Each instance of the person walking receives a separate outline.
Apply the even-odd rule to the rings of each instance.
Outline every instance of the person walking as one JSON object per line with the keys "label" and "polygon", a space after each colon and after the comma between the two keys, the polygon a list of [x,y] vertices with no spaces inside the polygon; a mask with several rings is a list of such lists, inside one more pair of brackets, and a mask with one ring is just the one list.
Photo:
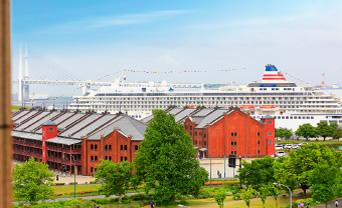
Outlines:
{"label": "person walking", "polygon": [[335,202],[335,205],[337,208],[339,203],[337,199]]}
{"label": "person walking", "polygon": [[153,208],[154,207],[153,202],[153,201],[150,202],[151,208]]}

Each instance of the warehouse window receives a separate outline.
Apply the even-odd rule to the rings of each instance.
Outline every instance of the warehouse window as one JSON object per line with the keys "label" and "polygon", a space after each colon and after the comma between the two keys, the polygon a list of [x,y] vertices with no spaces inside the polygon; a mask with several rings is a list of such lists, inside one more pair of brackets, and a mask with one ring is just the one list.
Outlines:
{"label": "warehouse window", "polygon": [[268,132],[268,136],[272,136],[272,132]]}
{"label": "warehouse window", "polygon": [[89,172],[93,173],[93,167],[91,167],[91,171]]}
{"label": "warehouse window", "polygon": [[105,146],[105,150],[107,151],[108,150],[108,146],[106,144]]}
{"label": "warehouse window", "polygon": [[107,158],[109,157],[105,156],[105,160],[109,159]]}
{"label": "warehouse window", "polygon": [[237,144],[236,140],[234,143],[235,147]]}
{"label": "warehouse window", "polygon": [[235,132],[234,136],[237,136],[237,133]]}
{"label": "warehouse window", "polygon": [[260,155],[260,150],[258,150],[258,155]]}
{"label": "warehouse window", "polygon": [[127,151],[127,145],[124,145],[124,150]]}
{"label": "warehouse window", "polygon": [[112,147],[113,146],[109,145],[109,149],[111,152]]}
{"label": "warehouse window", "polygon": [[97,150],[97,145],[94,145],[94,149]]}
{"label": "warehouse window", "polygon": [[257,135],[260,136],[260,132],[258,132]]}
{"label": "warehouse window", "polygon": [[89,157],[91,158],[91,161],[93,161],[93,156]]}
{"label": "warehouse window", "polygon": [[94,148],[92,143],[91,146],[91,150],[95,149]]}
{"label": "warehouse window", "polygon": [[110,155],[109,158],[110,162],[112,159],[112,157]]}
{"label": "warehouse window", "polygon": [[49,128],[49,132],[53,132],[55,130],[53,128]]}
{"label": "warehouse window", "polygon": [[97,161],[97,156],[95,156],[95,161]]}
{"label": "warehouse window", "polygon": [[[268,124],[272,124],[272,121],[268,121]],[[292,118],[292,117],[291,116],[291,118]]]}
{"label": "warehouse window", "polygon": [[124,157],[124,160],[127,161],[127,157]]}
{"label": "warehouse window", "polygon": [[123,161],[123,157],[120,157],[120,161],[122,162]]}
{"label": "warehouse window", "polygon": [[256,142],[259,144],[257,145],[260,145],[260,141]]}
{"label": "warehouse window", "polygon": [[123,150],[123,145],[120,145],[120,150]]}
{"label": "warehouse window", "polygon": [[138,151],[139,149],[138,145],[135,145],[135,151]]}

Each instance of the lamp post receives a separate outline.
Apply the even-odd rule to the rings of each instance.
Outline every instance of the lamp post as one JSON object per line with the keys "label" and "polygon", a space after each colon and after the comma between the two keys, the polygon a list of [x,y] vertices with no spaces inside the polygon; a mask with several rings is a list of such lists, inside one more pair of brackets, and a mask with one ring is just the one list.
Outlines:
{"label": "lamp post", "polygon": [[286,187],[289,191],[290,195],[290,208],[292,208],[292,194],[291,190],[288,186],[281,184],[277,183],[273,183],[274,185],[278,185]]}
{"label": "lamp post", "polygon": [[72,158],[74,162],[74,198],[76,198],[76,172],[75,174],[76,168],[76,159],[75,155],[72,155]]}
{"label": "lamp post", "polygon": [[205,151],[208,152],[210,160],[210,169],[209,173],[210,177],[210,188],[212,184],[212,181],[211,183],[212,178],[211,174],[212,170],[211,155],[209,154],[209,150],[206,148],[203,148],[199,149],[200,151],[205,152]]}

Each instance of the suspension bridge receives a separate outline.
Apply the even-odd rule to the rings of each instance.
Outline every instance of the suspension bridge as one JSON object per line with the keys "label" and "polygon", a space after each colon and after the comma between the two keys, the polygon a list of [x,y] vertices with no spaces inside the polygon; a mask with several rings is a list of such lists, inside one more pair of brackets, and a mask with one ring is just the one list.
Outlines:
{"label": "suspension bridge", "polygon": [[[25,45],[24,52],[20,46],[19,52],[19,56],[13,56],[12,65],[12,85],[18,86],[18,101],[20,102],[29,100],[30,90],[30,85],[38,85],[61,86],[77,86],[78,88],[82,88],[82,95],[89,89],[95,86],[110,86],[112,83],[112,81],[98,81],[100,80],[93,81],[89,80],[83,81],[81,78],[67,70],[63,67],[33,50],[29,50]],[[117,74],[117,72],[113,74]]]}

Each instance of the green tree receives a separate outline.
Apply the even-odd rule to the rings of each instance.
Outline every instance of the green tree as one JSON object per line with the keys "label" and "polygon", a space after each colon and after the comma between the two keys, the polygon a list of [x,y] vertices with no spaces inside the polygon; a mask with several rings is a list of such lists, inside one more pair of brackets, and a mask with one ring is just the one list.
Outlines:
{"label": "green tree", "polygon": [[292,131],[286,128],[276,128],[275,131],[275,137],[285,138],[287,139],[291,138],[293,134]]}
{"label": "green tree", "polygon": [[53,176],[53,172],[49,171],[48,165],[41,162],[37,162],[33,159],[35,158],[31,158],[21,165],[17,164],[14,165],[14,170],[12,176],[13,183],[12,184],[14,197],[18,200],[26,202],[24,203],[36,204],[40,200],[45,200],[51,197],[54,192],[52,185],[54,180]]}
{"label": "green tree", "polygon": [[242,162],[243,167],[238,170],[238,176],[237,176],[242,184],[249,186],[253,186],[254,188],[258,189],[259,186],[264,185],[275,182],[274,173],[274,169],[273,167],[275,159],[269,156],[266,156],[266,157],[259,159],[252,160],[250,163],[245,161]]}
{"label": "green tree", "polygon": [[326,208],[327,206],[327,202],[336,198],[339,190],[341,190],[341,171],[336,162],[335,161],[330,159],[326,160],[323,157],[316,166],[310,178],[310,181],[312,185],[312,196],[313,200],[321,202],[325,202]]}
{"label": "green tree", "polygon": [[336,123],[331,123],[329,126],[328,123],[325,121],[319,121],[321,122],[317,123],[317,133],[324,138],[324,142],[326,139],[326,137],[330,137],[334,135],[333,134],[338,127]]}
{"label": "green tree", "polygon": [[260,186],[258,193],[259,196],[262,202],[263,208],[265,208],[265,203],[268,196],[270,194],[269,189],[270,189],[268,185],[266,185],[261,187]]}
{"label": "green tree", "polygon": [[275,177],[279,182],[288,186],[293,190],[298,183],[303,190],[304,194],[306,194],[306,190],[312,185],[310,179],[314,170],[315,166],[323,159],[328,160],[330,164],[336,163],[336,155],[332,152],[336,150],[334,150],[329,148],[325,145],[321,144],[322,145],[305,145],[293,152],[290,152],[288,157],[277,160],[275,166]]}
{"label": "green tree", "polygon": [[140,149],[137,153],[134,163],[136,174],[146,184],[145,188],[147,192],[152,188],[155,188],[154,193],[156,197],[161,200],[166,200],[175,201],[175,193],[198,195],[200,189],[208,179],[208,172],[203,168],[199,166],[199,162],[196,158],[197,152],[192,143],[191,138],[186,132],[183,125],[180,123],[176,123],[173,115],[167,114],[161,110],[154,110],[153,113],[154,118],[148,125],[145,134],[145,139],[141,142]]}
{"label": "green tree", "polygon": [[96,180],[102,185],[99,190],[99,192],[104,194],[107,198],[111,195],[119,195],[119,202],[122,203],[122,197],[130,187],[130,183],[132,178],[133,167],[132,164],[126,161],[119,163],[115,163],[111,161],[107,160],[101,160],[100,164],[96,166],[97,168],[95,175]]}
{"label": "green tree", "polygon": [[215,193],[214,197],[216,201],[220,208],[224,207],[224,201],[226,197],[226,193],[224,191],[220,191],[220,192]]}
{"label": "green tree", "polygon": [[257,191],[252,188],[253,187],[249,187],[246,189],[242,189],[240,193],[240,197],[246,204],[248,208],[250,207],[250,199],[254,198],[257,194]]}
{"label": "green tree", "polygon": [[296,130],[295,134],[298,136],[302,136],[306,138],[307,141],[308,139],[313,137],[317,137],[318,135],[316,128],[312,126],[313,125],[307,123],[307,124],[300,125],[298,129]]}
{"label": "green tree", "polygon": [[332,135],[333,139],[337,139],[340,140],[338,139],[342,137],[342,130],[340,128],[336,128]]}
{"label": "green tree", "polygon": [[267,186],[268,191],[270,194],[271,195],[272,195],[274,199],[276,204],[276,208],[278,207],[278,200],[277,202],[278,197],[281,192],[281,188],[280,190],[279,187],[272,184],[271,184]]}

